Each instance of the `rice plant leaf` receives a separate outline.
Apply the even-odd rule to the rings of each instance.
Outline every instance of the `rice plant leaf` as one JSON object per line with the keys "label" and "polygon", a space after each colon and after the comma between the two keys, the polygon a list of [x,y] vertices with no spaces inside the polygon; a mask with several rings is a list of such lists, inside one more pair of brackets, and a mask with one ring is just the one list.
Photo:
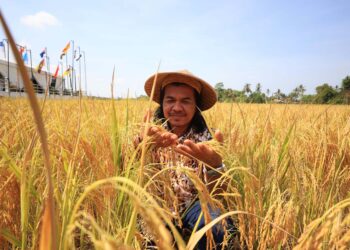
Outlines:
{"label": "rice plant leaf", "polygon": [[22,171],[21,170],[12,159],[5,150],[4,148],[0,148],[0,155],[4,162],[5,160],[6,162],[6,164],[9,170],[15,175],[18,180],[22,179],[21,178]]}
{"label": "rice plant leaf", "polygon": [[0,236],[2,237],[9,242],[15,247],[17,248],[21,248],[21,241],[14,236],[8,229],[4,228],[0,228]]}
{"label": "rice plant leaf", "polygon": [[292,134],[293,128],[294,128],[296,123],[294,122],[291,126],[284,140],[280,151],[278,157],[278,165],[279,167],[281,163],[287,152],[289,142],[291,134]]}

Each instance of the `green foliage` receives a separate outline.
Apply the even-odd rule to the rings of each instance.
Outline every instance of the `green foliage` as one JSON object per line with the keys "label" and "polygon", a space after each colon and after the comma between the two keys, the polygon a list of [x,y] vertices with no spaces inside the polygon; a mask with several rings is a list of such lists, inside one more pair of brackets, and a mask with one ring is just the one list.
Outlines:
{"label": "green foliage", "polygon": [[315,95],[303,95],[301,99],[301,103],[310,104],[315,102]]}
{"label": "green foliage", "polygon": [[342,81],[342,89],[345,91],[350,91],[350,76],[346,76]]}
{"label": "green foliage", "polygon": [[215,86],[215,90],[217,94],[218,98],[219,101],[223,101],[223,92],[225,91],[224,88],[224,84],[221,82],[217,83]]}
{"label": "green foliage", "polygon": [[283,93],[281,89],[277,89],[274,93],[270,89],[266,89],[266,95],[262,90],[262,84],[257,82],[254,93],[252,90],[251,84],[247,83],[243,87],[242,91],[224,88],[224,84],[220,82],[215,85],[215,89],[218,96],[218,100],[221,102],[258,103],[267,103],[271,102],[276,103],[305,103],[312,104],[310,103],[327,104],[350,104],[350,76],[346,76],[342,81],[342,88],[334,87],[326,83],[325,83],[316,87],[316,94],[305,95],[306,88],[301,83],[288,94]]}
{"label": "green foliage", "polygon": [[315,99],[316,103],[324,104],[327,103],[331,103],[333,98],[337,97],[337,93],[335,89],[331,86],[326,83],[324,83],[324,84],[317,87],[316,88],[316,93],[317,91],[316,97]]}
{"label": "green foliage", "polygon": [[346,76],[342,81],[342,89],[343,99],[344,103],[349,104],[350,104],[350,76]]}
{"label": "green foliage", "polygon": [[266,97],[264,93],[258,92],[256,91],[254,92],[249,96],[247,100],[249,101],[247,102],[254,103],[265,103],[266,101]]}

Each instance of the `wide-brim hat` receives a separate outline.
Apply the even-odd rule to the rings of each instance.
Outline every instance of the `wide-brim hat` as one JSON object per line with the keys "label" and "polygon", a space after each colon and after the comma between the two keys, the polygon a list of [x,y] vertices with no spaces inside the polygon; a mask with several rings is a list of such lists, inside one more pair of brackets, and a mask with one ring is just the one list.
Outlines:
{"label": "wide-brim hat", "polygon": [[[182,83],[194,88],[196,92],[200,95],[200,102],[199,107],[202,111],[206,110],[210,108],[215,104],[217,100],[217,96],[215,91],[213,87],[208,83],[200,78],[195,76],[185,69],[181,71],[173,72],[162,72],[157,74],[157,80],[156,78],[153,100],[159,104],[160,104],[160,96],[161,90],[165,88],[168,85],[172,83]],[[146,80],[144,88],[146,93],[150,98],[154,79],[156,75],[155,73]]]}

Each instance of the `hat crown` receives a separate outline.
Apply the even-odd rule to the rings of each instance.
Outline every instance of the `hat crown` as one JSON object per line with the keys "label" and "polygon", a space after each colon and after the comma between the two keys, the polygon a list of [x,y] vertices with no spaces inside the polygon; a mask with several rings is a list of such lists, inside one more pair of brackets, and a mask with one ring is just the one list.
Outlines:
{"label": "hat crown", "polygon": [[184,74],[192,76],[194,76],[189,70],[185,69],[181,70],[179,70],[178,73]]}

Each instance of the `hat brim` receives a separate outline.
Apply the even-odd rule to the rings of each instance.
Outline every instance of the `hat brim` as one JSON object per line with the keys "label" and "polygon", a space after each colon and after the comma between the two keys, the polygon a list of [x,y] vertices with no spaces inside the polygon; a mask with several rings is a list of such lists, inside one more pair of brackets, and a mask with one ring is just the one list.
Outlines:
{"label": "hat brim", "polygon": [[[160,94],[163,86],[163,83],[170,79],[173,82],[182,83],[194,88],[194,90],[199,83],[201,87],[201,89],[199,93],[200,97],[200,101],[199,108],[203,111],[208,109],[212,107],[217,101],[217,97],[216,93],[214,89],[210,84],[203,80],[195,76],[184,73],[178,72],[162,72],[157,74],[157,79],[155,83],[155,88],[153,97],[153,101],[154,101],[160,104]],[[146,93],[150,98],[154,80],[156,75],[154,74],[146,80],[144,88]]]}

